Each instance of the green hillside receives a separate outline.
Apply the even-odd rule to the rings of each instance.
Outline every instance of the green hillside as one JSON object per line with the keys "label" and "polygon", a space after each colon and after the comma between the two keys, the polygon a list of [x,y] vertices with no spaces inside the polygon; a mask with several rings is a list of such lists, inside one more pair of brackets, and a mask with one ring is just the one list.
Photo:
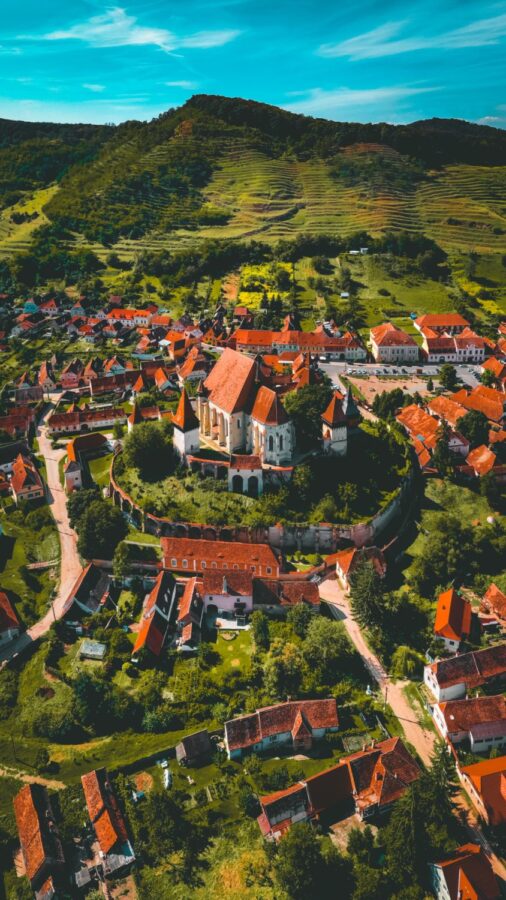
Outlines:
{"label": "green hillside", "polygon": [[183,248],[203,238],[260,239],[269,243],[303,234],[349,236],[363,230],[375,237],[392,230],[427,235],[449,252],[506,253],[506,164],[506,132],[454,120],[432,120],[404,126],[337,123],[296,115],[259,103],[201,95],[147,123],[129,122],[117,127],[37,125],[0,121],[0,253],[3,257],[28,250],[34,230],[50,221],[66,232],[65,243],[93,249],[102,259],[113,250],[122,258],[133,258],[139,251]]}

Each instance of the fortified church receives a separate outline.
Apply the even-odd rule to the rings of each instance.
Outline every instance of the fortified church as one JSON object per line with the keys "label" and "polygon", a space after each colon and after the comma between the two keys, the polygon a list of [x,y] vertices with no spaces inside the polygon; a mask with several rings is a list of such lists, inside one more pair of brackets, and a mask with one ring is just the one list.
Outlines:
{"label": "fortified church", "polygon": [[[292,373],[280,374],[260,356],[253,358],[228,348],[222,354],[207,377],[199,386],[195,413],[187,394],[183,389],[177,411],[173,417],[175,450],[186,463],[195,467],[206,462],[208,472],[210,460],[206,460],[205,449],[217,451],[227,459],[229,490],[255,494],[261,493],[266,479],[277,482],[289,479],[293,472],[296,455],[295,428],[282,403],[282,395],[316,378],[308,356],[303,355],[294,362]],[[328,454],[343,456],[347,453],[349,432],[358,422],[360,415],[349,390],[346,395],[336,390],[322,417],[322,443],[318,449]],[[214,472],[220,478],[224,473]]]}

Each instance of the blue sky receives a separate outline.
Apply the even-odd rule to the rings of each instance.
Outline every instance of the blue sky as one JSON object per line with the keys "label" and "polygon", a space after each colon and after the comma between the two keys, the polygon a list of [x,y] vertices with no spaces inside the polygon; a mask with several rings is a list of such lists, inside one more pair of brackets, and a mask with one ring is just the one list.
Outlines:
{"label": "blue sky", "polygon": [[264,101],[306,114],[347,121],[384,121],[399,123],[434,116],[461,118],[506,128],[506,3],[485,3],[474,0],[433,0],[417,3],[348,0],[343,3],[308,0],[145,0],[123,1],[117,6],[93,0],[23,0],[3,5],[0,33],[0,117],[31,120],[101,123],[150,118],[169,108],[183,103],[193,93],[215,93]]}

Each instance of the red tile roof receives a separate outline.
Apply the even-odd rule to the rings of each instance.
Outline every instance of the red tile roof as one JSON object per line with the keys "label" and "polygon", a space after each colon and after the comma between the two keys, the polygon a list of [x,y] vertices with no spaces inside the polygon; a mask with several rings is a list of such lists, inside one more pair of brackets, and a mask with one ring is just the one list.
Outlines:
{"label": "red tile roof", "polygon": [[469,322],[463,318],[459,313],[442,313],[440,314],[425,314],[418,318],[416,320],[415,324],[420,327],[437,327],[445,329],[446,328],[454,328],[455,326],[464,328],[469,326]]}
{"label": "red tile roof", "polygon": [[386,571],[386,564],[384,556],[381,550],[376,547],[370,547],[358,548],[352,547],[337,552],[326,557],[325,562],[327,566],[339,566],[344,575],[349,580],[357,566],[364,560],[371,562],[379,575],[383,577]]}
{"label": "red tile roof", "polygon": [[480,796],[488,813],[490,824],[497,825],[506,822],[506,755],[493,759],[485,760],[461,768],[462,773],[467,776]]}
{"label": "red tile roof", "polygon": [[251,573],[246,571],[219,572],[205,571],[202,576],[203,592],[206,595],[225,595],[252,596],[253,588],[253,578]]}
{"label": "red tile roof", "polygon": [[471,606],[470,602],[465,600],[453,587],[439,595],[434,627],[434,632],[436,636],[455,641],[461,641],[470,634],[471,626]]}
{"label": "red tile roof", "polygon": [[102,852],[106,855],[112,851],[116,844],[126,842],[128,838],[124,822],[105,769],[98,769],[81,776],[81,780],[90,819],[93,826]]}
{"label": "red tile roof", "polygon": [[183,388],[176,412],[172,418],[173,425],[185,433],[194,429],[199,429],[199,421],[195,414],[186,390]]}
{"label": "red tile roof", "polygon": [[290,420],[278,395],[275,391],[265,386],[261,386],[258,391],[251,414],[254,419],[262,424],[269,425],[277,425],[284,424]]}
{"label": "red tile roof", "polygon": [[331,698],[320,700],[293,701],[259,709],[254,713],[238,717],[225,723],[225,734],[228,747],[231,751],[250,747],[264,739],[274,735],[290,732],[294,729],[298,716],[302,715],[307,728],[311,729],[330,728],[337,728],[339,724],[336,699]]}
{"label": "red tile roof", "polygon": [[21,454],[19,454],[12,467],[11,488],[15,496],[22,491],[32,489],[43,489],[43,484],[41,478],[34,464],[28,459]]}
{"label": "red tile roof", "polygon": [[322,415],[323,422],[327,424],[331,427],[341,424],[346,423],[346,417],[343,411],[342,405],[343,397],[342,393],[339,391],[335,391],[328,406]]}
{"label": "red tile roof", "polygon": [[[265,820],[259,823],[265,835],[272,831],[287,830],[291,824],[290,810],[295,808],[306,809],[308,817],[317,816],[343,803],[353,799],[358,809],[363,810],[372,807],[387,807],[401,796],[409,785],[419,777],[420,769],[400,738],[395,737],[379,743],[365,750],[344,758],[336,765],[282,791],[276,792],[260,799]],[[284,830],[277,823],[271,827],[270,820],[287,811]]]}
{"label": "red tile roof", "polygon": [[260,567],[272,567],[272,574],[278,574],[279,563],[276,555],[270,545],[261,543],[247,543],[184,538],[162,537],[161,542],[165,568],[173,568],[170,559],[174,558],[178,561],[177,566],[181,568],[180,561],[184,559],[188,559],[188,568],[198,571],[202,571],[206,568],[213,568],[212,563],[216,563],[216,569],[232,569],[234,564],[241,568],[249,569],[254,566],[258,575]]}
{"label": "red tile roof", "polygon": [[0,633],[5,632],[11,629],[18,628],[20,624],[17,615],[9,598],[5,592],[0,591]]}
{"label": "red tile roof", "polygon": [[209,392],[209,400],[223,411],[231,414],[245,408],[247,404],[254,385],[256,365],[255,360],[228,348],[223,352],[203,384]]}
{"label": "red tile roof", "polygon": [[441,871],[445,880],[450,900],[497,900],[501,894],[490,862],[480,846],[476,844],[469,843],[460,847],[448,858],[435,864]]}
{"label": "red tile roof", "polygon": [[371,338],[377,346],[417,346],[416,342],[412,336],[403,331],[392,323],[388,322],[370,329]]}
{"label": "red tile roof", "polygon": [[506,594],[499,589],[495,583],[491,583],[483,597],[482,602],[482,607],[484,611],[494,613],[498,618],[506,620]]}
{"label": "red tile roof", "polygon": [[317,583],[299,575],[295,576],[281,576],[276,579],[254,578],[253,587],[254,604],[293,606],[303,602],[319,608],[321,602]]}
{"label": "red tile roof", "polygon": [[479,385],[471,391],[462,389],[453,394],[451,398],[454,401],[459,403],[468,410],[472,409],[483,412],[488,419],[493,422],[500,423],[503,419],[506,402],[506,395],[496,389],[487,387],[484,385]]}
{"label": "red tile roof", "polygon": [[466,460],[466,464],[472,467],[479,476],[483,476],[489,473],[494,467],[497,459],[496,454],[485,445],[482,445],[472,450],[468,455]]}
{"label": "red tile roof", "polygon": [[459,419],[466,415],[468,411],[465,407],[451,399],[442,395],[431,398],[428,403],[428,410],[438,418],[443,419],[452,427],[456,427]]}
{"label": "red tile roof", "polygon": [[488,648],[463,654],[447,659],[442,659],[431,664],[431,668],[441,689],[449,687],[456,684],[465,683],[468,691],[480,686],[495,677],[503,675],[506,671],[506,644],[499,644]]}
{"label": "red tile roof", "polygon": [[44,864],[50,865],[54,862],[63,862],[63,853],[59,839],[51,824],[50,808],[48,796],[45,788],[37,784],[26,784],[13,799],[14,811],[27,875],[30,881],[34,881],[41,871]]}
{"label": "red tile roof", "polygon": [[470,731],[477,726],[490,723],[502,723],[506,725],[506,700],[504,696],[488,696],[466,699],[445,701],[439,704],[442,713],[449,733]]}

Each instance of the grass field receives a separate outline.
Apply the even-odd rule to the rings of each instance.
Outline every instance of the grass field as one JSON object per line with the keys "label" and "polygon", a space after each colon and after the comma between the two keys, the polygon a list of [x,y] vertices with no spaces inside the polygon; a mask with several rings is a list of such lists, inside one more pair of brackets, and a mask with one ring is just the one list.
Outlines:
{"label": "grass field", "polygon": [[[4,504],[0,508],[0,521],[3,531],[0,541],[1,556],[0,573],[0,583],[3,590],[10,591],[19,598],[17,609],[25,625],[29,626],[39,619],[45,612],[55,583],[60,550],[57,532],[55,525],[47,525],[37,533],[37,541],[33,530],[21,521],[13,519],[12,514],[7,512]],[[30,573],[25,582],[19,570],[33,562],[56,561],[56,569]]]}

